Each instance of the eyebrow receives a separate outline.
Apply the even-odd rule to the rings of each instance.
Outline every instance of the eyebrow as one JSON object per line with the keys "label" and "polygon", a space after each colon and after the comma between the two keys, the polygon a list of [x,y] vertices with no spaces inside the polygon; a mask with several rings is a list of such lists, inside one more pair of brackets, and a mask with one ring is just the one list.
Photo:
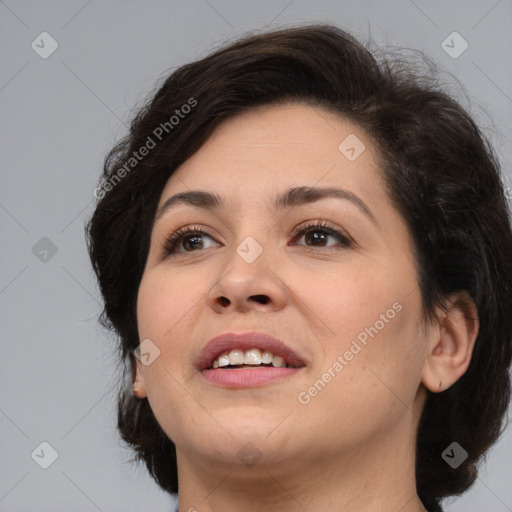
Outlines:
{"label": "eyebrow", "polygon": [[[349,201],[376,224],[377,224],[375,217],[365,202],[352,192],[342,189],[334,187],[322,187],[324,188],[302,186],[291,188],[280,194],[274,199],[274,207],[281,210],[290,207],[294,207],[315,202],[325,198],[336,198]],[[219,209],[224,203],[222,197],[217,194],[211,192],[199,190],[192,190],[174,195],[167,199],[157,212],[154,223],[166,213],[179,205],[183,204],[204,209]]]}

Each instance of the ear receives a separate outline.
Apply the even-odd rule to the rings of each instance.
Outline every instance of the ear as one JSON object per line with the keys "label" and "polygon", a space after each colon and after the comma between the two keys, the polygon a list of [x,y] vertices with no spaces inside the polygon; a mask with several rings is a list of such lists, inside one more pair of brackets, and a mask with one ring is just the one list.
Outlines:
{"label": "ear", "polygon": [[136,366],[135,369],[135,377],[133,385],[133,394],[138,398],[143,398],[147,397],[147,395],[144,377],[142,369],[142,364],[138,358],[134,358]]}
{"label": "ear", "polygon": [[431,392],[442,392],[455,383],[466,371],[470,363],[475,342],[479,328],[478,314],[475,304],[467,292],[459,292],[450,296],[445,302],[446,310],[438,308],[437,313],[437,326],[429,330],[428,351],[427,358],[422,373],[422,382]]}

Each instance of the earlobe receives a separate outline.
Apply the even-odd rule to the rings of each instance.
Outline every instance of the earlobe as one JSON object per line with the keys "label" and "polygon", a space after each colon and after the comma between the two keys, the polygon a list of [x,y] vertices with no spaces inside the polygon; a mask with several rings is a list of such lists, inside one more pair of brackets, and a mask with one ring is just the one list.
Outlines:
{"label": "earlobe", "polygon": [[446,310],[439,311],[438,320],[436,328],[432,330],[431,339],[427,339],[428,347],[428,352],[422,375],[422,383],[432,392],[441,392],[446,390],[458,380],[467,370],[470,363],[479,327],[478,314],[474,303],[467,292],[460,292],[451,296],[446,302]]}
{"label": "earlobe", "polygon": [[135,378],[133,384],[133,395],[139,398],[143,398],[147,397],[147,395],[144,378],[141,369],[139,361],[137,359],[136,363],[136,367]]}

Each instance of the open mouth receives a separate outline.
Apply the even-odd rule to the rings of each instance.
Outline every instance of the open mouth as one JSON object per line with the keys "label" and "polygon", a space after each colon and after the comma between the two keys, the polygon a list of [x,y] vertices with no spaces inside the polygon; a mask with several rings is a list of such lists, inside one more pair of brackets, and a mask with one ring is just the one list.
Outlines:
{"label": "open mouth", "polygon": [[225,369],[269,367],[282,368],[294,367],[286,362],[284,358],[267,350],[261,350],[258,348],[252,348],[247,350],[234,349],[230,351],[226,351],[214,359],[208,369],[216,369],[220,368]]}
{"label": "open mouth", "polygon": [[307,366],[305,361],[293,350],[282,342],[264,333],[252,332],[244,333],[226,333],[218,335],[204,346],[196,361],[196,367],[206,381],[212,384],[227,388],[239,388],[260,387],[272,382],[290,377]]}

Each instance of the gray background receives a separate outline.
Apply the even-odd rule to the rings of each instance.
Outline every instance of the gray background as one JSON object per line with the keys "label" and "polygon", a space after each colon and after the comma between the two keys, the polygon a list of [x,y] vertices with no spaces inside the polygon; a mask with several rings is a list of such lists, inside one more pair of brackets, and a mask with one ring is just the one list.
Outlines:
{"label": "gray background", "polygon": [[[165,71],[207,54],[216,45],[247,30],[318,20],[335,22],[364,41],[423,50],[449,72],[464,105],[468,107],[485,129],[492,129],[491,135],[508,174],[512,155],[512,0],[455,1],[397,0],[386,2],[354,0],[285,0],[236,2],[232,0],[150,1],[0,1],[0,125],[1,157],[0,217],[2,237],[0,268],[0,307],[2,318],[2,347],[0,359],[0,511],[169,511],[172,502],[142,470],[127,463],[130,453],[121,446],[115,430],[114,401],[116,380],[114,344],[96,325],[100,301],[86,252],[82,226],[93,210],[93,193],[106,151],[125,131],[127,121]],[[447,512],[512,511],[511,469],[512,437],[510,427],[482,466],[476,486],[461,498],[444,501]],[[440,43],[455,30],[470,44],[467,50],[456,59],[447,54]],[[46,471],[30,455],[44,440],[58,452],[58,458]],[[60,46],[45,60],[30,45],[45,30]],[[51,462],[49,449],[38,448],[34,457],[40,463]]]}

